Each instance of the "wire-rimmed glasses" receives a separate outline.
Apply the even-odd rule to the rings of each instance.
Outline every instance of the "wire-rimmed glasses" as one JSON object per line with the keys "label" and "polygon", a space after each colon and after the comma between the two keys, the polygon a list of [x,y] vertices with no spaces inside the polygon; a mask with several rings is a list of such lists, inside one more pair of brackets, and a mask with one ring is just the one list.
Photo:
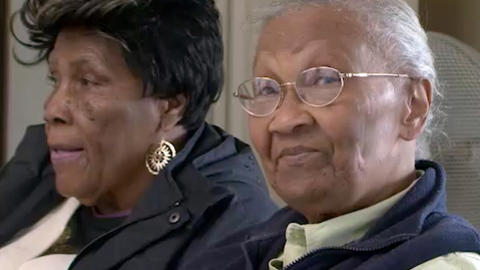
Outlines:
{"label": "wire-rimmed glasses", "polygon": [[281,104],[284,98],[285,94],[282,88],[288,86],[294,86],[298,98],[304,103],[314,107],[323,107],[333,103],[341,93],[344,85],[345,78],[387,77],[410,78],[408,74],[382,73],[342,73],[334,68],[323,66],[306,69],[297,76],[296,81],[280,84],[274,79],[267,77],[255,77],[242,83],[234,93],[234,96],[238,98],[243,109],[252,116],[263,117],[273,113]]}

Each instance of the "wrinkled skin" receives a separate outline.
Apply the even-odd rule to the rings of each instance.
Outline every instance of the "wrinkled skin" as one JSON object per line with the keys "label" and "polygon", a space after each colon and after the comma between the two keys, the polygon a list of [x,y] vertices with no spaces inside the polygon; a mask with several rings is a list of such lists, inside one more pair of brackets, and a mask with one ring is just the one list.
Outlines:
{"label": "wrinkled skin", "polygon": [[[317,222],[363,208],[382,200],[407,187],[415,178],[414,158],[415,148],[415,139],[422,130],[430,104],[430,86],[429,81],[392,78],[350,78],[345,80],[344,90],[334,103],[318,109],[305,104],[296,96],[293,86],[285,88],[286,96],[279,108],[267,117],[249,116],[249,128],[252,141],[260,156],[268,181],[281,198],[291,207],[304,214],[311,223]],[[387,61],[373,51],[365,37],[365,31],[349,12],[333,10],[327,7],[311,7],[290,11],[270,20],[261,31],[254,67],[254,76],[268,76],[282,83],[294,81],[301,71],[316,66],[330,66],[342,72],[394,72],[387,69]]]}
{"label": "wrinkled skin", "polygon": [[[131,208],[153,178],[145,168],[144,156],[150,144],[158,142],[174,130],[179,128],[175,126],[181,116],[180,111],[170,110],[168,101],[143,96],[143,81],[131,72],[124,59],[122,49],[117,42],[88,29],[78,28],[67,28],[62,30],[48,59],[50,73],[53,83],[53,90],[45,104],[46,133],[51,153],[51,158],[56,175],[56,186],[59,193],[66,197],[76,197],[83,205],[95,205],[102,212],[109,213]],[[170,111],[176,111],[176,115],[168,117]]]}

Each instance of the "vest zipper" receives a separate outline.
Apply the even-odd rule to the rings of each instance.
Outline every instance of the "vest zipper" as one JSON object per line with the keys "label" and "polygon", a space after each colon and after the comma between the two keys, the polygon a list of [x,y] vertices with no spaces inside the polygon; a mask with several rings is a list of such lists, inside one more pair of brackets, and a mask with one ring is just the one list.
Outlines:
{"label": "vest zipper", "polygon": [[350,251],[365,252],[372,251],[385,248],[385,247],[405,241],[411,238],[413,236],[411,235],[403,235],[405,236],[397,237],[397,238],[390,241],[388,241],[381,245],[375,247],[367,248],[358,248],[345,246],[343,247],[326,247],[313,250],[309,252],[297,259],[292,262],[283,268],[281,269],[284,270],[290,270],[294,269],[295,265],[307,259],[312,256],[316,253],[323,250],[343,250]]}

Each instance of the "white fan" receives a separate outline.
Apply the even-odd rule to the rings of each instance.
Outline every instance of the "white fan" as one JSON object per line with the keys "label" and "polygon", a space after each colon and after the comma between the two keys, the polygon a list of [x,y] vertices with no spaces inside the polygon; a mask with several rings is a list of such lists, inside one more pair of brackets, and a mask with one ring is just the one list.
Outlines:
{"label": "white fan", "polygon": [[447,138],[439,141],[433,142],[431,146],[432,159],[440,162],[445,168],[447,172],[447,208],[452,213],[462,215],[480,230],[480,53],[462,42],[444,34],[429,32],[429,42],[434,54],[440,85],[443,89],[444,95],[443,104],[441,108],[447,115],[447,119],[445,123],[445,131]]}

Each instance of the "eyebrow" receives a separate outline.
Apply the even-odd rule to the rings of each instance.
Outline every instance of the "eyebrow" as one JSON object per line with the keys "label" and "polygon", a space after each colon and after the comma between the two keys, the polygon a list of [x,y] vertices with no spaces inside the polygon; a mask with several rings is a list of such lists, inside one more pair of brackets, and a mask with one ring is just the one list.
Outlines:
{"label": "eyebrow", "polygon": [[[271,56],[272,54],[268,52],[267,53],[257,54],[253,67],[253,73],[254,77],[256,72],[258,68],[257,67],[260,59],[264,62],[269,62],[269,64],[275,68],[269,68],[268,71],[271,75],[266,77],[268,77],[274,79],[278,81],[283,81],[281,77],[278,73],[277,67],[274,63],[277,61],[276,58]],[[264,77],[267,74],[263,74]],[[267,54],[267,56],[264,55]]]}
{"label": "eyebrow", "polygon": [[[91,55],[84,54],[84,55],[79,56],[78,58],[73,61],[69,63],[69,65],[74,67],[91,66],[98,69],[97,67],[100,66],[106,67],[108,63],[104,57],[95,57]],[[46,62],[50,65],[56,66],[57,61],[57,57],[49,57]]]}
{"label": "eyebrow", "polygon": [[95,59],[92,57],[79,57],[81,58],[75,60],[70,64],[73,66],[82,66],[86,65],[99,64],[99,62],[104,65],[107,63],[103,60],[99,61],[98,60],[96,57]]}

